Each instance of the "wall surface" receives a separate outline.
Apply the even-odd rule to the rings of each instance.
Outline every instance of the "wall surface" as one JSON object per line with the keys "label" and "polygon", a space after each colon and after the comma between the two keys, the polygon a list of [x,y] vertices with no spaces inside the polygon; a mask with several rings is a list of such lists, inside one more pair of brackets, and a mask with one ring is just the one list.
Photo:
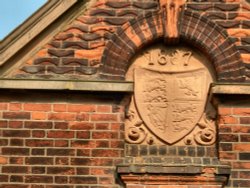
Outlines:
{"label": "wall surface", "polygon": [[103,94],[97,98],[88,94],[60,94],[52,93],[48,94],[36,93],[7,93],[9,97],[1,96],[1,143],[1,176],[0,174],[1,187],[12,188],[44,187],[48,187],[52,188],[57,187],[104,187],[108,188],[117,187],[115,180],[114,173],[116,164],[121,163],[124,155],[124,130],[123,123],[124,115],[123,108],[118,104],[119,100],[117,96],[113,99],[109,96]]}
{"label": "wall surface", "polygon": [[[249,173],[250,175],[249,164],[250,155],[249,146],[250,133],[249,126],[249,119],[250,121],[249,111],[250,109],[248,100],[240,99],[235,100],[234,97],[230,96],[228,101],[224,101],[220,104],[218,109],[219,111],[219,121],[218,125],[219,133],[219,157],[222,162],[228,164],[232,167],[232,171],[228,187],[250,187]],[[232,102],[234,100],[237,102]]]}
{"label": "wall surface", "polygon": [[[2,89],[0,95],[0,188],[7,188],[173,188],[217,188],[224,187],[231,188],[240,187],[245,188],[250,187],[250,115],[249,88],[244,95],[224,94],[211,95],[211,100],[216,110],[216,142],[210,146],[200,145],[149,144],[130,144],[125,139],[125,121],[129,120],[128,106],[133,93],[72,91],[61,90],[57,91],[45,90],[22,90],[18,89]],[[23,79],[64,80],[77,81],[81,80],[100,81],[100,85],[105,81],[115,80],[124,81],[126,72],[135,56],[141,53],[143,49],[156,43],[164,44],[167,31],[164,30],[164,17],[158,0],[96,0],[87,2],[85,8],[73,14],[71,20],[59,26],[60,32],[49,39],[50,43],[40,46],[36,46],[36,40],[26,48],[31,51],[29,57],[21,57],[21,62],[12,62],[11,69],[0,78],[8,79]],[[250,4],[244,0],[188,0],[183,7],[181,16],[179,20],[180,44],[184,44],[204,55],[209,61],[216,78],[214,82],[222,82],[232,86],[236,84],[242,84],[249,85],[250,75]],[[167,48],[172,43],[165,43]],[[79,1],[79,6],[85,2]],[[133,132],[136,138],[138,132]]]}

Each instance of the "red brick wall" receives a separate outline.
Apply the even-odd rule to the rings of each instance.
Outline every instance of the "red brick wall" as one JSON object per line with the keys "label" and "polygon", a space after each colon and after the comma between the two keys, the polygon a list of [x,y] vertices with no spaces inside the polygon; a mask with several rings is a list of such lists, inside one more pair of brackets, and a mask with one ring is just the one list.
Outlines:
{"label": "red brick wall", "polygon": [[222,163],[228,164],[232,167],[232,171],[230,181],[228,187],[250,187],[250,106],[249,101],[244,104],[239,105],[221,104],[219,107],[219,116],[220,114],[218,129],[219,127],[219,157]]}
{"label": "red brick wall", "polygon": [[[70,102],[65,99],[58,101],[55,94],[53,100],[44,101],[43,96],[37,98],[33,95],[33,99],[38,101],[33,102],[25,97],[22,99],[11,99],[5,102],[0,102],[0,114],[1,118],[0,125],[0,165],[0,180],[1,188],[27,188],[34,187],[49,188],[62,187],[66,188],[77,187],[103,187],[107,188],[118,187],[116,184],[114,174],[116,164],[120,163],[124,155],[123,126],[123,107],[110,103],[98,103],[79,99],[77,103]],[[74,98],[74,94],[69,96]]]}
{"label": "red brick wall", "polygon": [[[63,92],[49,94],[28,92],[19,93],[2,91],[0,96],[0,138],[0,176],[1,188],[116,188],[121,187],[115,180],[115,167],[124,160],[124,141],[123,124],[124,108],[120,103],[121,99],[115,95],[100,93],[91,98],[89,93],[77,94],[71,94]],[[50,42],[44,46],[38,47],[33,56],[11,72],[8,77],[14,78],[79,79],[96,80],[99,75],[104,51],[115,34],[125,25],[137,18],[152,14],[159,10],[158,0],[101,0],[84,11],[68,25],[62,26],[62,31],[52,38]],[[218,144],[220,161],[233,167],[228,187],[250,187],[250,105],[247,99],[239,104],[230,102],[230,100],[238,101],[238,98],[233,98],[225,102],[220,102],[218,112]],[[240,67],[228,65],[223,73],[230,78],[240,76],[232,74],[227,74],[227,69],[237,70],[241,69],[241,78],[245,78],[248,83],[250,79],[250,43],[249,38],[250,12],[250,5],[244,0],[189,0],[185,6],[186,10],[195,14],[200,18],[206,18],[212,25],[217,24],[224,38],[234,44],[237,52],[241,57],[236,56],[237,61],[241,62]],[[170,186],[142,186],[136,185],[129,188],[170,188]],[[207,48],[207,45],[200,45],[199,48]],[[188,187],[180,185],[173,187],[181,188]],[[135,33],[136,25],[136,23],[131,33]],[[111,70],[116,68],[112,62]],[[193,27],[198,26],[194,20]],[[194,45],[190,39],[190,46]],[[206,186],[210,188],[215,186]]]}

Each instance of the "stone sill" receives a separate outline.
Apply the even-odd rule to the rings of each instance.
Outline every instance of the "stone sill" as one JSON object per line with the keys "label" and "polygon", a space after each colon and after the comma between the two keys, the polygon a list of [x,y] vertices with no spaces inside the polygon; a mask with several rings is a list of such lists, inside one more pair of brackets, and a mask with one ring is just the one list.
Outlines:
{"label": "stone sill", "polygon": [[224,94],[241,95],[249,95],[250,93],[250,84],[248,83],[213,83],[211,86],[211,90],[213,94]]}
{"label": "stone sill", "polygon": [[210,185],[208,186],[215,185],[212,187],[223,187],[227,184],[230,173],[230,167],[221,165],[211,166],[202,166],[184,165],[180,165],[177,164],[173,165],[119,165],[117,168],[117,174],[121,181],[126,185],[162,185],[162,187],[170,187],[166,185],[171,185],[171,187],[175,187],[175,185],[187,185],[203,187],[203,186]]}
{"label": "stone sill", "polygon": [[0,82],[0,89],[17,89],[38,90],[58,90],[79,91],[91,91],[122,92],[133,92],[133,83],[129,82],[123,82],[125,81],[120,82],[112,81],[80,81],[72,80],[74,81],[68,80],[33,80],[25,79],[27,80],[19,79],[1,79]]}
{"label": "stone sill", "polygon": [[[88,81],[70,80],[44,80],[22,79],[0,79],[0,89],[16,89],[39,90],[58,90],[81,91],[96,91],[119,92],[134,92],[134,86],[133,82],[119,81],[100,81],[98,80],[94,81],[86,80]],[[211,86],[211,90],[212,94],[227,94],[246,95],[250,95],[250,83],[213,83]]]}
{"label": "stone sill", "polygon": [[162,165],[119,165],[117,168],[117,173],[120,174],[146,174],[144,173],[153,174],[198,174],[202,174],[204,173],[204,169],[212,169],[213,173],[219,175],[228,175],[231,173],[231,169],[229,166],[223,165],[211,165],[207,166],[191,165],[185,164],[187,165],[181,165],[177,164],[171,165],[166,165],[160,164]]}

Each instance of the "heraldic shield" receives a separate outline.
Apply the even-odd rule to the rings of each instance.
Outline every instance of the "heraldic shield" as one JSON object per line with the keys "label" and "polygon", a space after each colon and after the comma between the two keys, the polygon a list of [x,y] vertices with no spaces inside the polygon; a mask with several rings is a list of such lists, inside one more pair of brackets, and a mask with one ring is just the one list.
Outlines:
{"label": "heraldic shield", "polygon": [[135,88],[135,104],[140,116],[144,123],[153,134],[162,140],[170,144],[177,142],[191,132],[203,114],[206,102],[208,87],[206,84],[207,74],[205,70],[201,68],[200,69],[177,72],[167,72],[149,69],[145,67],[138,67],[134,70]]}

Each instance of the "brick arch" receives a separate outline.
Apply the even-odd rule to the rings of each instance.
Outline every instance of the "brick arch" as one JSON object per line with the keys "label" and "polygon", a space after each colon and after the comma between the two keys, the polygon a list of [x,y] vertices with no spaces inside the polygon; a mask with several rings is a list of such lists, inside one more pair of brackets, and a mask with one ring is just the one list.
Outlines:
{"label": "brick arch", "polygon": [[[179,25],[180,40],[198,48],[206,54],[210,60],[216,72],[218,81],[234,81],[236,82],[245,80],[244,67],[239,52],[233,43],[229,38],[225,30],[202,15],[185,10],[180,18]],[[121,27],[113,36],[106,46],[102,58],[100,70],[100,75],[102,79],[120,80],[124,80],[126,72],[130,65],[132,57],[142,48],[149,43],[163,38],[165,33],[163,23],[164,25],[164,15],[160,12],[158,12],[139,17],[136,19],[130,21]]]}

